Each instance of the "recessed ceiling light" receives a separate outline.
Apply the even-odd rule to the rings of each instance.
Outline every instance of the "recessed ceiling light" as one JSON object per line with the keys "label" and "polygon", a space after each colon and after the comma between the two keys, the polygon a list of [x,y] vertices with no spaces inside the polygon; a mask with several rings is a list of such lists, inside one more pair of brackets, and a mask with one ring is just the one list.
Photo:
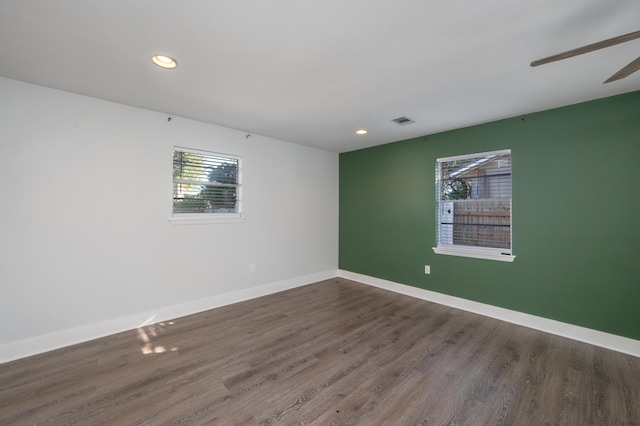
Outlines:
{"label": "recessed ceiling light", "polygon": [[163,68],[171,69],[176,68],[177,64],[177,62],[173,59],[167,56],[161,55],[156,55],[152,57],[152,61],[157,65]]}
{"label": "recessed ceiling light", "polygon": [[359,135],[364,135],[368,133],[369,132],[365,129],[358,129],[360,130],[356,130],[355,133]]}

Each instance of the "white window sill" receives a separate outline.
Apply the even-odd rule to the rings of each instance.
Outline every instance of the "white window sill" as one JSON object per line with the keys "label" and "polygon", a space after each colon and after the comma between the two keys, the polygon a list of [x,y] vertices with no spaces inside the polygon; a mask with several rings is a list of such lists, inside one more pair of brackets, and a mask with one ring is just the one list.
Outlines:
{"label": "white window sill", "polygon": [[186,215],[174,215],[169,220],[172,224],[185,225],[215,224],[228,223],[237,223],[242,222],[246,219],[238,214],[194,214],[190,215],[184,214]]}
{"label": "white window sill", "polygon": [[437,254],[451,255],[456,256],[500,261],[507,262],[514,262],[516,255],[504,254],[499,250],[483,248],[460,246],[445,246],[441,245],[433,248],[433,251]]}

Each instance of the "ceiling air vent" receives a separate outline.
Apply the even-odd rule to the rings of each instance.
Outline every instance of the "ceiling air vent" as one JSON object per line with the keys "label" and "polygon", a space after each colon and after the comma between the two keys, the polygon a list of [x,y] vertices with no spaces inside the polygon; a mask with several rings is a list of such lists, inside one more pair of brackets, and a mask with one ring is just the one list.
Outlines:
{"label": "ceiling air vent", "polygon": [[405,116],[401,116],[403,117],[394,118],[396,119],[390,120],[400,125],[405,125],[410,124],[415,122],[415,121]]}

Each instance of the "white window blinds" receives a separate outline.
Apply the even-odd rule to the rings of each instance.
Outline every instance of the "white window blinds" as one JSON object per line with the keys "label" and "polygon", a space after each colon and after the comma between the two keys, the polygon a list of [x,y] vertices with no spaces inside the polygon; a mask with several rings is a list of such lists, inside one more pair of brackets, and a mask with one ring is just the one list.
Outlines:
{"label": "white window blinds", "polygon": [[495,255],[512,255],[512,189],[511,150],[498,151],[438,159],[436,164],[437,228],[438,247],[467,247],[476,252],[484,250]]}
{"label": "white window blinds", "polygon": [[173,154],[173,215],[199,214],[240,214],[240,158],[221,154],[175,148]]}

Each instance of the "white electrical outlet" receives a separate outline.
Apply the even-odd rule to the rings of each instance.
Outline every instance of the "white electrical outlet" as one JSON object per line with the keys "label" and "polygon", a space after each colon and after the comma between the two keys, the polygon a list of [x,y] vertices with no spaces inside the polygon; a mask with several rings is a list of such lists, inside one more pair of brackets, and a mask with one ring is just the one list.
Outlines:
{"label": "white electrical outlet", "polygon": [[251,264],[250,267],[250,271],[251,273],[255,273],[256,271],[256,266],[255,264]]}
{"label": "white electrical outlet", "polygon": [[430,274],[430,265],[425,265],[425,274]]}

